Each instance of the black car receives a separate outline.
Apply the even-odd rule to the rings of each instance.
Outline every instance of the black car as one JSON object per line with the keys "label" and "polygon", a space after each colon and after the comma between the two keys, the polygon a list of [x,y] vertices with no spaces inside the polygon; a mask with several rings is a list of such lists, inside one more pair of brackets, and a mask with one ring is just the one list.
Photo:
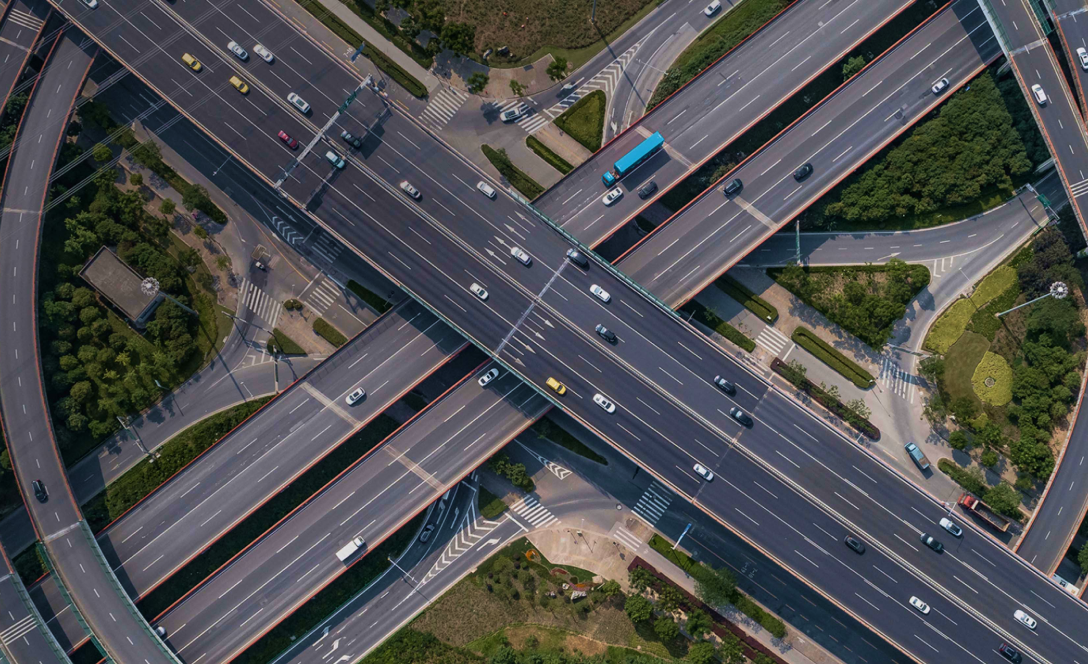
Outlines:
{"label": "black car", "polygon": [[32,484],[35,495],[38,500],[43,503],[48,502],[48,494],[45,485],[41,480],[33,480]]}
{"label": "black car", "polygon": [[602,324],[597,324],[595,329],[599,336],[600,336],[607,341],[612,344],[616,343],[617,339],[616,335],[612,331],[608,329]]}
{"label": "black car", "polygon": [[743,426],[748,427],[752,426],[752,420],[744,411],[737,407],[732,407],[729,412],[730,416]]}
{"label": "black car", "polygon": [[1003,643],[999,648],[999,652],[1007,659],[1015,664],[1020,664],[1022,661],[1022,655],[1008,644]]}
{"label": "black car", "polygon": [[567,250],[566,255],[569,260],[584,269],[588,269],[589,265],[588,259],[578,251],[572,248]]}
{"label": "black car", "polygon": [[360,138],[356,136],[345,130],[341,134],[341,138],[346,142],[352,146],[357,149],[361,149],[362,145],[362,142]]}
{"label": "black car", "polygon": [[652,194],[656,192],[658,188],[654,181],[650,181],[637,190],[638,195],[640,199],[645,199],[649,198]]}
{"label": "black car", "polygon": [[795,180],[799,182],[811,175],[813,171],[813,167],[811,163],[806,163],[793,172],[793,176]]}
{"label": "black car", "polygon": [[848,535],[844,539],[844,543],[851,549],[860,555],[865,553],[866,549],[865,545],[863,543],[852,536]]}
{"label": "black car", "polygon": [[739,179],[734,179],[726,185],[724,189],[724,194],[729,197],[739,194],[743,187],[743,182]]}
{"label": "black car", "polygon": [[927,533],[922,533],[920,538],[923,544],[924,544],[936,552],[941,553],[943,550],[943,544],[932,536]]}
{"label": "black car", "polygon": [[716,375],[713,380],[714,384],[728,394],[732,395],[736,393],[735,386],[731,382],[723,378],[719,375]]}

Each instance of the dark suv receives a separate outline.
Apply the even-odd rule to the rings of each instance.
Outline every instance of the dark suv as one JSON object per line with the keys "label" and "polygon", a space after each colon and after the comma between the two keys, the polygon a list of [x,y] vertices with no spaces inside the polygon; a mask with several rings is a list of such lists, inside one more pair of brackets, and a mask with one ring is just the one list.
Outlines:
{"label": "dark suv", "polygon": [[577,250],[572,248],[567,250],[566,255],[569,260],[584,269],[589,269],[589,260]]}
{"label": "dark suv", "polygon": [[638,195],[640,199],[645,199],[649,198],[652,194],[656,192],[658,188],[654,181],[650,181],[637,190]]}
{"label": "dark suv", "polygon": [[1021,664],[1022,660],[1022,655],[1017,651],[1007,644],[1003,643],[999,648],[999,652],[1007,659],[1015,664]]}
{"label": "dark suv", "polygon": [[811,163],[806,163],[793,172],[793,176],[795,180],[799,182],[807,178],[813,171],[813,167]]}
{"label": "dark suv", "polygon": [[48,494],[44,483],[40,480],[33,480],[32,484],[35,495],[39,502],[44,503],[48,501]]}
{"label": "dark suv", "polygon": [[932,536],[927,533],[922,533],[920,537],[921,542],[936,552],[939,553],[943,552],[943,544]]}
{"label": "dark suv", "polygon": [[860,541],[848,534],[844,539],[845,544],[859,555],[865,553],[866,549],[865,545]]}
{"label": "dark suv", "polygon": [[341,138],[347,143],[356,149],[361,149],[362,145],[362,142],[360,138],[356,136],[345,130],[341,134]]}
{"label": "dark suv", "polygon": [[731,197],[737,194],[739,194],[743,187],[743,182],[739,179],[734,179],[725,186],[724,193],[727,197]]}
{"label": "dark suv", "polygon": [[595,329],[599,336],[600,336],[608,342],[612,344],[616,343],[617,339],[616,335],[612,331],[608,329],[602,324],[597,324]]}

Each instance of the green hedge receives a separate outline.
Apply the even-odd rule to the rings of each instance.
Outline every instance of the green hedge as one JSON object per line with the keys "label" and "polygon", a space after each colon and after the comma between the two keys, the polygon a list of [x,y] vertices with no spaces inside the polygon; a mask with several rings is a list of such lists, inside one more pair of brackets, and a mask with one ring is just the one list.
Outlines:
{"label": "green hedge", "polygon": [[347,286],[354,294],[370,306],[380,313],[383,313],[392,307],[391,303],[363,286],[354,280],[348,280]]}
{"label": "green hedge", "polygon": [[772,324],[778,319],[779,313],[775,307],[758,296],[742,283],[726,274],[714,282],[717,287],[767,323]]}
{"label": "green hedge", "polygon": [[539,140],[533,136],[526,137],[526,143],[529,148],[546,162],[564,175],[573,170],[573,166],[549,148]]}
{"label": "green hedge", "polygon": [[481,146],[482,152],[489,161],[509,183],[525,196],[531,200],[543,193],[545,189],[528,175],[513,165],[504,149],[496,150],[485,144]]}
{"label": "green hedge", "polygon": [[403,52],[413,58],[415,62],[425,69],[429,69],[434,62],[434,58],[427,53],[425,49],[413,40],[408,39],[401,34],[397,26],[383,16],[376,13],[365,1],[341,0],[343,4]]}
{"label": "green hedge", "polygon": [[861,389],[868,389],[874,381],[870,373],[848,358],[802,325],[794,330],[791,338],[795,343],[804,348],[833,369],[848,379]]}
{"label": "green hedge", "polygon": [[285,355],[307,355],[306,351],[295,341],[278,328],[274,328],[272,335],[267,342],[267,350],[271,353],[277,353]]}
{"label": "green hedge", "polygon": [[322,318],[316,318],[313,324],[313,328],[314,332],[336,347],[338,348],[347,343],[348,339],[330,324]]}
{"label": "green hedge", "polygon": [[[423,98],[427,96],[427,90],[424,85],[377,49],[372,47],[368,43],[368,47],[363,50],[363,55],[367,57],[381,70],[402,86],[410,93],[417,97]],[[298,4],[349,45],[357,45],[364,42],[363,37],[330,12],[318,0],[299,0]]]}
{"label": "green hedge", "polygon": [[537,435],[565,448],[598,464],[608,465],[607,459],[593,451],[577,438],[562,428],[548,417],[543,417],[533,424],[531,428]]}
{"label": "green hedge", "polygon": [[977,496],[983,496],[989,487],[984,480],[970,473],[965,469],[950,461],[942,458],[938,460],[938,468],[967,491]]}
{"label": "green hedge", "polygon": [[267,397],[247,402],[211,416],[179,433],[159,449],[154,464],[145,459],[108,485],[106,489],[84,503],[82,510],[92,531],[98,531],[148,495],[203,452],[212,446],[273,397]]}
{"label": "green hedge", "polygon": [[493,520],[502,514],[507,509],[507,505],[498,497],[481,485],[478,488],[478,507],[480,516],[484,518]]}
{"label": "green hedge", "polygon": [[862,417],[842,403],[842,401],[829,394],[825,390],[811,382],[804,374],[797,371],[777,358],[773,358],[771,365],[771,369],[817,401],[835,415],[841,418],[860,432],[873,440],[879,440],[881,434],[878,428],[868,420]]}
{"label": "green hedge", "polygon": [[682,308],[680,312],[690,313],[704,325],[712,329],[733,343],[750,353],[754,352],[756,346],[755,342],[730,324],[722,320],[718,314],[699,303],[691,301]]}
{"label": "green hedge", "polygon": [[600,149],[602,140],[606,105],[606,98],[603,90],[595,90],[579,100],[562,114],[554,120],[554,124],[564,131],[587,149],[594,153]]}

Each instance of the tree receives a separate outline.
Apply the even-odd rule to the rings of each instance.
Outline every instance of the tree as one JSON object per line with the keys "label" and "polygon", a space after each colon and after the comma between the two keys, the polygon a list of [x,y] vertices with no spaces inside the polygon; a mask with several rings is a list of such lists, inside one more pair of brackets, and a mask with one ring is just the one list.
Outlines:
{"label": "tree", "polygon": [[546,73],[552,80],[557,82],[563,80],[567,74],[568,62],[565,58],[557,57],[546,67]]}
{"label": "tree", "polygon": [[999,460],[998,453],[991,449],[987,449],[981,454],[980,462],[983,466],[992,467],[996,466]]}
{"label": "tree", "polygon": [[664,588],[659,595],[659,608],[667,613],[673,612],[680,608],[684,601],[683,595],[673,586],[669,585]]}
{"label": "tree", "polygon": [[724,664],[744,664],[745,660],[743,646],[738,638],[735,635],[729,634],[722,639],[722,644],[718,654]]}
{"label": "tree", "polygon": [[951,410],[959,423],[966,424],[976,416],[977,412],[977,404],[970,396],[963,396],[954,400],[951,405]]}
{"label": "tree", "polygon": [[1084,574],[1088,574],[1088,542],[1086,542],[1081,548],[1078,553],[1078,562]]}
{"label": "tree", "polygon": [[489,76],[485,73],[481,72],[474,72],[467,78],[468,90],[474,94],[478,94],[484,90],[488,84],[489,80]]}
{"label": "tree", "polygon": [[110,161],[113,157],[112,152],[106,145],[99,143],[93,148],[92,157],[97,163],[104,163]]}
{"label": "tree", "polygon": [[164,198],[160,205],[160,213],[167,217],[172,216],[175,212],[176,208],[176,204],[172,199],[168,198]]}
{"label": "tree", "polygon": [[654,621],[654,632],[663,643],[670,643],[680,636],[680,627],[670,616],[663,616]]}
{"label": "tree", "polygon": [[688,650],[687,659],[694,664],[710,664],[715,661],[715,649],[713,644],[706,641],[693,644]]}
{"label": "tree", "polygon": [[965,433],[959,429],[951,433],[949,437],[949,443],[952,448],[958,450],[964,450],[967,446],[969,441]]}
{"label": "tree", "polygon": [[202,185],[192,185],[183,192],[182,204],[190,210],[203,210],[212,204],[207,191]]}
{"label": "tree", "polygon": [[148,140],[136,147],[132,152],[133,158],[140,164],[152,170],[154,170],[162,164],[160,147],[154,141]]}
{"label": "tree", "polygon": [[862,399],[854,399],[846,404],[848,408],[861,418],[867,420],[871,415],[871,410]]}
{"label": "tree", "polygon": [[640,595],[630,595],[625,602],[624,609],[630,620],[636,624],[644,622],[650,619],[653,614],[653,606],[646,598]]}
{"label": "tree", "polygon": [[440,36],[443,46],[452,51],[458,56],[472,53],[475,49],[474,45],[475,39],[475,26],[467,23],[461,23],[449,22],[442,25]]}
{"label": "tree", "polygon": [[685,627],[688,633],[695,639],[700,639],[706,634],[711,632],[713,627],[713,622],[707,613],[699,609],[694,609],[689,614]]}
{"label": "tree", "polygon": [[139,173],[132,173],[129,178],[129,182],[132,186],[137,187],[142,187],[144,183],[143,175]]}
{"label": "tree", "polygon": [[919,363],[919,374],[931,382],[937,385],[941,384],[943,380],[945,371],[945,363],[942,357],[932,356],[924,359]]}
{"label": "tree", "polygon": [[703,564],[695,575],[695,584],[696,596],[706,604],[713,608],[717,608],[732,603],[735,595],[736,580],[726,568],[715,569]]}
{"label": "tree", "polygon": [[858,55],[847,60],[847,61],[843,66],[843,79],[844,81],[848,80],[858,73],[867,63],[865,55]]}
{"label": "tree", "polygon": [[520,97],[524,96],[526,89],[524,85],[517,81],[513,79],[509,80],[509,85],[512,92],[516,97]]}
{"label": "tree", "polygon": [[987,491],[982,499],[994,510],[1000,513],[1015,517],[1019,515],[1019,507],[1021,500],[1020,494],[1011,486],[1007,482],[1002,482]]}
{"label": "tree", "polygon": [[605,597],[612,597],[615,595],[620,593],[621,588],[618,582],[610,579],[601,584],[598,589]]}
{"label": "tree", "polygon": [[631,586],[640,592],[651,586],[656,579],[653,574],[644,568],[640,567],[636,567],[629,572],[629,582]]}

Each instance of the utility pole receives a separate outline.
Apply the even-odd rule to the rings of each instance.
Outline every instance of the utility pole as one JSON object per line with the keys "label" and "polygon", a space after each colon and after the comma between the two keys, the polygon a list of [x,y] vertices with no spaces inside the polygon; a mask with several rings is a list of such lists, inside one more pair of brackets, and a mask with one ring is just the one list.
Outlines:
{"label": "utility pole", "polygon": [[801,266],[801,256],[800,239],[799,218],[795,223],[795,233],[796,255],[796,261],[797,265]]}
{"label": "utility pole", "polygon": [[595,16],[596,0],[593,0],[593,4],[591,16],[591,24],[592,22],[595,26]]}

